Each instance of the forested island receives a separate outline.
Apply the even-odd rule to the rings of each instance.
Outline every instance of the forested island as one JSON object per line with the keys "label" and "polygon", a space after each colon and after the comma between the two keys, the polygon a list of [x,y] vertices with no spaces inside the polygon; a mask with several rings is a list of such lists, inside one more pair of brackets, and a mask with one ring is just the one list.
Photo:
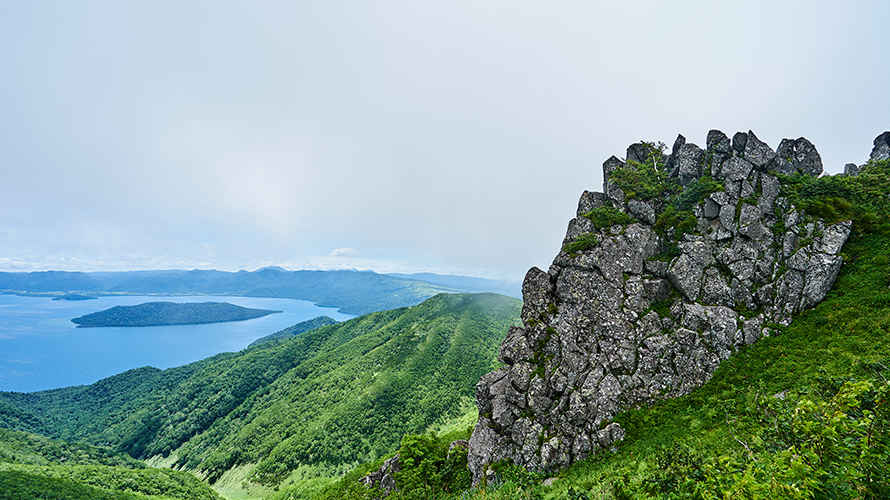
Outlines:
{"label": "forested island", "polygon": [[282,311],[247,308],[224,302],[184,303],[163,302],[152,302],[131,306],[117,306],[101,311],[85,315],[71,320],[78,328],[93,327],[133,327],[201,324],[247,320],[257,318]]}

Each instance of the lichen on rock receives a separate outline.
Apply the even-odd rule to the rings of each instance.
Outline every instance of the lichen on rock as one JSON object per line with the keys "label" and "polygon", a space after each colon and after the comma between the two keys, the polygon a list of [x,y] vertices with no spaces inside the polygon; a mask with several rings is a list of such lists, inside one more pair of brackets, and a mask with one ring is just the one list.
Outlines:
{"label": "lichen on rock", "polygon": [[[851,221],[830,224],[799,211],[782,193],[781,175],[797,174],[819,176],[823,166],[816,148],[804,138],[784,139],[776,152],[749,131],[729,137],[713,129],[703,150],[679,135],[669,156],[653,144],[637,143],[628,148],[626,161],[613,156],[604,163],[604,193],[584,191],[579,202],[577,216],[570,221],[562,250],[547,271],[532,267],[523,283],[522,327],[511,327],[498,358],[505,366],[482,377],[475,390],[480,417],[469,442],[468,460],[475,484],[487,479],[493,463],[508,460],[532,470],[548,472],[612,447],[625,436],[613,417],[627,409],[688,393],[708,381],[722,360],[791,321],[793,315],[822,301],[834,281],[843,262],[839,253],[851,230]],[[623,212],[629,222],[598,228],[590,220],[592,212],[603,207]],[[581,238],[590,243],[576,252],[571,244]]]}

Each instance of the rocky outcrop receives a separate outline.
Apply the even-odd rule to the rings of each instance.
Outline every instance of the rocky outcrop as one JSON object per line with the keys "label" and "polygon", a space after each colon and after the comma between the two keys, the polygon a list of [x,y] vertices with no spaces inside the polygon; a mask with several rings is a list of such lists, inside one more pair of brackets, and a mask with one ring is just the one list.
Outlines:
{"label": "rocky outcrop", "polygon": [[[475,390],[480,417],[469,443],[469,465],[476,483],[493,473],[488,465],[507,459],[536,471],[554,470],[613,446],[625,433],[613,420],[619,412],[661,399],[686,394],[708,381],[720,363],[741,348],[771,334],[776,326],[789,324],[793,315],[822,301],[842,265],[840,251],[852,228],[849,221],[829,225],[803,213],[783,197],[777,173],[821,175],[822,163],[816,148],[804,138],[783,140],[776,152],[750,132],[735,134],[731,140],[719,130],[709,132],[704,150],[679,135],[670,155],[662,157],[647,144],[636,144],[627,149],[628,162],[612,156],[604,164],[604,193],[583,192],[576,217],[569,222],[564,246],[592,233],[595,245],[580,251],[560,251],[547,271],[532,267],[523,283],[522,327],[512,327],[498,354],[503,367],[482,377]],[[645,197],[627,187],[619,173],[640,168],[651,152],[657,169],[668,175],[687,198],[685,207],[658,196]],[[632,223],[597,228],[591,210],[617,210],[634,218]],[[673,225],[662,222],[674,216]]]}
{"label": "rocky outcrop", "polygon": [[376,487],[380,492],[380,498],[388,497],[394,490],[398,490],[395,480],[395,474],[401,470],[400,456],[397,452],[392,458],[386,460],[381,467],[377,471],[373,471],[358,480],[361,484],[370,489]]}
{"label": "rocky outcrop", "polygon": [[881,161],[890,158],[890,131],[887,131],[876,137],[873,143],[874,146],[870,156],[870,161]]}

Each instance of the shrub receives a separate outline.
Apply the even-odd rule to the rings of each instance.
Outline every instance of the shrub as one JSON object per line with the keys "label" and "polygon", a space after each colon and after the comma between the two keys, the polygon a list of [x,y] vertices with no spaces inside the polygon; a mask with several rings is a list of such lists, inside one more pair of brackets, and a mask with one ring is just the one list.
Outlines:
{"label": "shrub", "polygon": [[626,214],[612,207],[604,206],[592,210],[582,215],[593,223],[594,228],[598,230],[603,228],[607,228],[616,225],[626,225],[635,221]]}
{"label": "shrub", "polygon": [[575,257],[580,252],[594,248],[598,243],[596,236],[591,233],[582,235],[566,245],[563,249],[565,252],[569,253],[571,257]]}

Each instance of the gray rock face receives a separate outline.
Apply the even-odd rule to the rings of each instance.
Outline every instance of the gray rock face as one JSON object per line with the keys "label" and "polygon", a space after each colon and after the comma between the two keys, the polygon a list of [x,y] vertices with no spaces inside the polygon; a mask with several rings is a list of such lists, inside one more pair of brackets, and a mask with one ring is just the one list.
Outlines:
{"label": "gray rock face", "polygon": [[753,132],[749,130],[747,134],[747,139],[744,150],[744,156],[746,160],[760,169],[764,168],[775,158],[776,154],[767,144],[759,140]]}
{"label": "gray rock face", "polygon": [[639,163],[642,163],[646,161],[649,153],[649,149],[644,144],[640,143],[636,143],[631,145],[627,148],[626,157],[626,161],[630,162],[631,161]]}
{"label": "gray rock face", "polygon": [[379,470],[370,473],[364,477],[360,478],[359,482],[363,484],[368,488],[378,487],[380,491],[380,498],[388,497],[394,490],[397,491],[398,489],[396,485],[394,475],[401,470],[399,453],[385,461]]}
{"label": "gray rock face", "polygon": [[732,139],[732,147],[735,154],[740,155],[744,154],[747,143],[747,134],[743,132],[737,132]]}
{"label": "gray rock face", "polygon": [[678,136],[673,144],[671,154],[668,158],[666,162],[665,169],[671,177],[676,177],[677,173],[675,170],[675,161],[677,157],[677,154],[681,146],[685,144],[686,140],[682,134],[678,134]]}
{"label": "gray rock face", "polygon": [[[512,327],[499,351],[500,369],[484,376],[475,388],[480,417],[469,442],[468,462],[476,483],[491,478],[490,464],[507,459],[539,472],[553,470],[612,447],[625,436],[622,429],[612,421],[619,412],[665,398],[686,394],[708,381],[720,363],[742,347],[770,334],[769,324],[789,324],[793,315],[820,302],[833,284],[842,263],[839,253],[851,230],[851,222],[828,225],[799,211],[780,195],[780,182],[768,169],[777,155],[751,132],[736,134],[731,142],[721,131],[708,133],[707,152],[679,137],[665,167],[683,185],[710,173],[726,190],[713,192],[693,208],[695,230],[672,242],[673,229],[659,235],[652,226],[665,206],[626,198],[608,179],[615,169],[628,167],[614,156],[604,164],[606,194],[585,192],[579,201],[578,217],[570,221],[565,243],[594,230],[591,222],[579,216],[595,207],[608,204],[633,216],[637,222],[596,231],[596,247],[571,255],[561,250],[547,271],[532,267],[523,283],[523,327]],[[785,143],[795,170],[812,176],[821,172],[821,161],[809,141],[799,139]],[[755,313],[739,315],[737,305]],[[774,233],[775,227],[785,227],[785,233]],[[674,244],[679,254],[666,252]]]}
{"label": "gray rock face", "polygon": [[817,176],[821,174],[823,169],[821,158],[815,147],[811,142],[804,138],[799,138],[795,140],[787,139],[782,140],[776,152],[776,156],[769,170],[784,174],[802,173],[813,176]]}
{"label": "gray rock face", "polygon": [[679,148],[674,161],[674,166],[677,170],[677,174],[680,184],[684,186],[701,177],[702,173],[702,168],[705,158],[705,152],[695,144],[685,143]]}
{"label": "gray rock face", "polygon": [[890,158],[890,131],[887,131],[876,137],[873,143],[874,147],[869,158],[873,161],[881,161]]}

